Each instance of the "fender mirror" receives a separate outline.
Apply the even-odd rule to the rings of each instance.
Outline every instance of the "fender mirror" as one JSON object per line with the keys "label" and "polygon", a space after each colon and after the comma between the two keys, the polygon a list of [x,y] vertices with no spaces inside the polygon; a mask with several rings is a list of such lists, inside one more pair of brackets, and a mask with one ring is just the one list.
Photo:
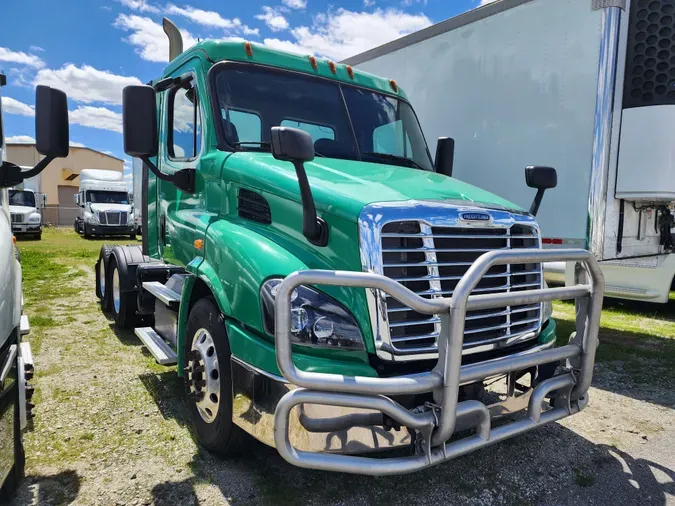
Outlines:
{"label": "fender mirror", "polygon": [[298,180],[303,210],[303,235],[313,244],[320,246],[326,246],[328,241],[328,228],[326,222],[317,216],[312,194],[304,166],[304,162],[313,160],[315,155],[313,140],[310,134],[302,130],[288,127],[271,127],[271,149],[273,156],[277,159],[293,163]]}
{"label": "fender mirror", "polygon": [[527,166],[525,170],[526,183],[529,187],[538,189],[530,209],[530,214],[536,216],[546,189],[555,188],[557,185],[557,170],[551,167],[539,166]]}
{"label": "fender mirror", "polygon": [[435,168],[436,172],[451,177],[453,172],[455,143],[454,139],[449,137],[440,137],[437,142],[435,162]]}

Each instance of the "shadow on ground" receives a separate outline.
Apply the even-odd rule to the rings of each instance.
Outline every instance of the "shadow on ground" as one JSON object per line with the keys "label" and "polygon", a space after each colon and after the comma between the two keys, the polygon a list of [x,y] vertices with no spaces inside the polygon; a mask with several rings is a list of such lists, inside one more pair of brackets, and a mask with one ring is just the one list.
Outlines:
{"label": "shadow on ground", "polygon": [[183,384],[183,380],[177,375],[174,369],[160,373],[148,373],[138,376],[141,382],[154,401],[164,419],[171,419],[176,420],[179,424],[191,427],[187,408],[185,404],[185,394]]}
{"label": "shadow on ground", "polygon": [[58,506],[70,504],[76,500],[79,493],[81,481],[80,477],[76,471],[68,470],[55,475],[28,475],[21,484],[15,497],[8,502],[4,501],[0,497],[0,504],[12,504],[16,506],[32,505],[47,506]]}

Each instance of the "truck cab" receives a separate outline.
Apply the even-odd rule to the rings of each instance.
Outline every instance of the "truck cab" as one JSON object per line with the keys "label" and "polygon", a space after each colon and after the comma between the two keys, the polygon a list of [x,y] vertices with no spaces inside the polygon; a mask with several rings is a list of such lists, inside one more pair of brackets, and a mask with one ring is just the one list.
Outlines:
{"label": "truck cab", "polygon": [[[248,43],[204,41],[181,53],[180,32],[165,19],[173,57],[163,75],[146,86],[128,86],[123,92],[125,153],[143,161],[143,246],[103,246],[96,265],[96,293],[119,327],[131,327],[160,364],[178,364],[197,438],[207,449],[222,456],[232,453],[245,432],[276,448],[287,461],[302,467],[377,475],[415,471],[486,444],[491,437],[506,437],[584,409],[592,373],[603,281],[592,256],[583,250],[543,251],[535,216],[502,198],[452,178],[452,143],[444,139],[433,160],[411,103],[396,82],[312,56],[299,56]],[[528,422],[511,424],[500,435],[490,428],[492,416],[509,410],[503,402],[491,407],[481,401],[486,380],[503,379],[510,397],[533,415]],[[558,296],[579,299],[581,330],[565,346],[555,349],[556,331],[549,302]],[[541,262],[556,258],[580,263],[578,286],[548,290],[543,281]],[[374,459],[348,455],[404,446],[416,448],[415,456]],[[531,167],[529,181],[542,196],[555,170]],[[447,442],[456,429],[476,427],[480,436],[458,444]],[[532,376],[525,396],[517,394],[523,377]],[[558,400],[545,409],[541,405],[547,395]],[[577,365],[560,368],[570,358]]]}
{"label": "truck cab", "polygon": [[117,171],[93,169],[81,170],[79,191],[74,197],[74,201],[80,208],[80,214],[75,221],[75,230],[86,238],[94,236],[104,236],[127,235],[135,239],[135,230],[133,216],[133,208],[127,186],[123,179],[123,174]]}
{"label": "truck cab", "polygon": [[8,190],[9,207],[12,223],[12,232],[16,235],[26,235],[31,234],[39,240],[42,234],[42,216],[39,209],[43,208],[44,197],[40,194],[36,194],[33,190],[17,188],[12,188]]}

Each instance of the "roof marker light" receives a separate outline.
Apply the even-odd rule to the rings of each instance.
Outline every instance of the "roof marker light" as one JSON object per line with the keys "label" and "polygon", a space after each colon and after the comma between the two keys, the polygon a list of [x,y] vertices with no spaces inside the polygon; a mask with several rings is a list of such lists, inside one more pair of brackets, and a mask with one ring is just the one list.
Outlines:
{"label": "roof marker light", "polygon": [[311,55],[310,54],[309,59],[310,63],[313,69],[316,70],[317,70],[318,66],[317,61],[315,56]]}
{"label": "roof marker light", "polygon": [[394,92],[398,92],[398,86],[395,80],[391,79],[389,82],[391,87],[392,88]]}
{"label": "roof marker light", "polygon": [[336,66],[334,62],[332,61],[328,61],[328,64],[329,68],[333,74],[336,74]]}
{"label": "roof marker light", "polygon": [[348,65],[346,66],[346,70],[348,74],[351,79],[354,79],[354,72],[352,67]]}
{"label": "roof marker light", "polygon": [[247,56],[252,57],[253,55],[252,46],[250,42],[245,42],[244,45],[245,51]]}

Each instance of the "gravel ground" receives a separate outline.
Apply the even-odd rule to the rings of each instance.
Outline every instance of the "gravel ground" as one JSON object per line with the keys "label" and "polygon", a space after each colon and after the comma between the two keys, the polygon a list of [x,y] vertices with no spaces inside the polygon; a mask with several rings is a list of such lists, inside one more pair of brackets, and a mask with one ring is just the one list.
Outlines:
{"label": "gravel ground", "polygon": [[[105,505],[333,504],[338,505],[392,504],[617,504],[675,504],[675,392],[671,379],[636,379],[633,368],[626,372],[619,362],[598,364],[588,408],[576,416],[422,472],[401,477],[375,478],[302,470],[286,464],[274,450],[251,440],[237,460],[221,461],[199,448],[193,439],[185,413],[181,384],[173,368],[160,367],[146,354],[132,333],[115,331],[94,300],[92,259],[70,259],[61,281],[71,287],[66,298],[55,293],[53,299],[37,285],[26,285],[27,309],[32,319],[45,323],[35,329],[37,406],[34,430],[26,435],[27,475],[12,505],[50,505],[54,504]],[[660,365],[644,359],[645,372]]]}

